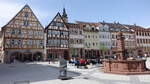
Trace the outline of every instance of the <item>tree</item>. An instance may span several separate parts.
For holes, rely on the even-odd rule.
[[[74,58],[76,54],[75,50],[76,52],[75,48],[71,48],[71,54]]]
[[[101,44],[99,45],[99,49],[103,51],[107,51],[109,49],[107,47]],[[102,57],[103,55],[105,59],[105,57],[103,53],[102,52]]]

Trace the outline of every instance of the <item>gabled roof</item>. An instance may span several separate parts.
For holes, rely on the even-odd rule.
[[[38,21],[42,28],[44,28],[34,13],[28,4],[26,4],[14,17],[5,25],[2,27],[2,29],[7,26],[11,21],[12,23],[12,19],[13,21],[17,16],[17,15],[21,14],[19,13],[21,12],[26,8],[28,8],[32,13],[36,20]]]
[[[46,26],[45,30],[48,29],[49,26],[50,26],[57,16],[59,16],[60,17],[62,21],[65,25],[67,28],[68,30],[67,22],[66,24],[62,17],[60,13],[58,12],[51,22],[48,24],[48,26]]]

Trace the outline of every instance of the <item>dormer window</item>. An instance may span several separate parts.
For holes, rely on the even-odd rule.
[[[92,30],[94,30],[94,27],[92,27]]]
[[[86,27],[86,25],[83,25],[83,27]]]
[[[90,28],[93,30],[95,30],[95,27],[93,26]]]
[[[90,29],[90,25],[88,24],[86,24],[86,28]]]

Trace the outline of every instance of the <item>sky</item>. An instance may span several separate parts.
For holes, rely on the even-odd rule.
[[[54,18],[57,13],[58,12],[62,13],[63,7],[65,7],[67,12],[68,16],[70,22],[80,21],[91,22],[101,22],[103,21],[113,23],[115,20],[115,22],[119,22],[123,24],[134,24],[148,28],[149,26],[150,28],[150,0],[0,0],[0,27],[4,26],[9,20],[15,16],[24,5],[28,4],[31,8],[37,17],[44,27],[48,25],[53,18]]]

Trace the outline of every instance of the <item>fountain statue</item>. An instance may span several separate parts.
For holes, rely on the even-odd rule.
[[[127,59],[127,57],[125,51],[126,51],[125,48],[125,38],[122,32],[119,32],[117,41],[118,45],[117,43],[116,59],[107,59],[103,60],[103,69],[102,67],[103,72],[109,73],[124,74],[130,75],[131,74],[146,74],[150,73],[150,72],[146,67],[146,60],[142,59]]]

